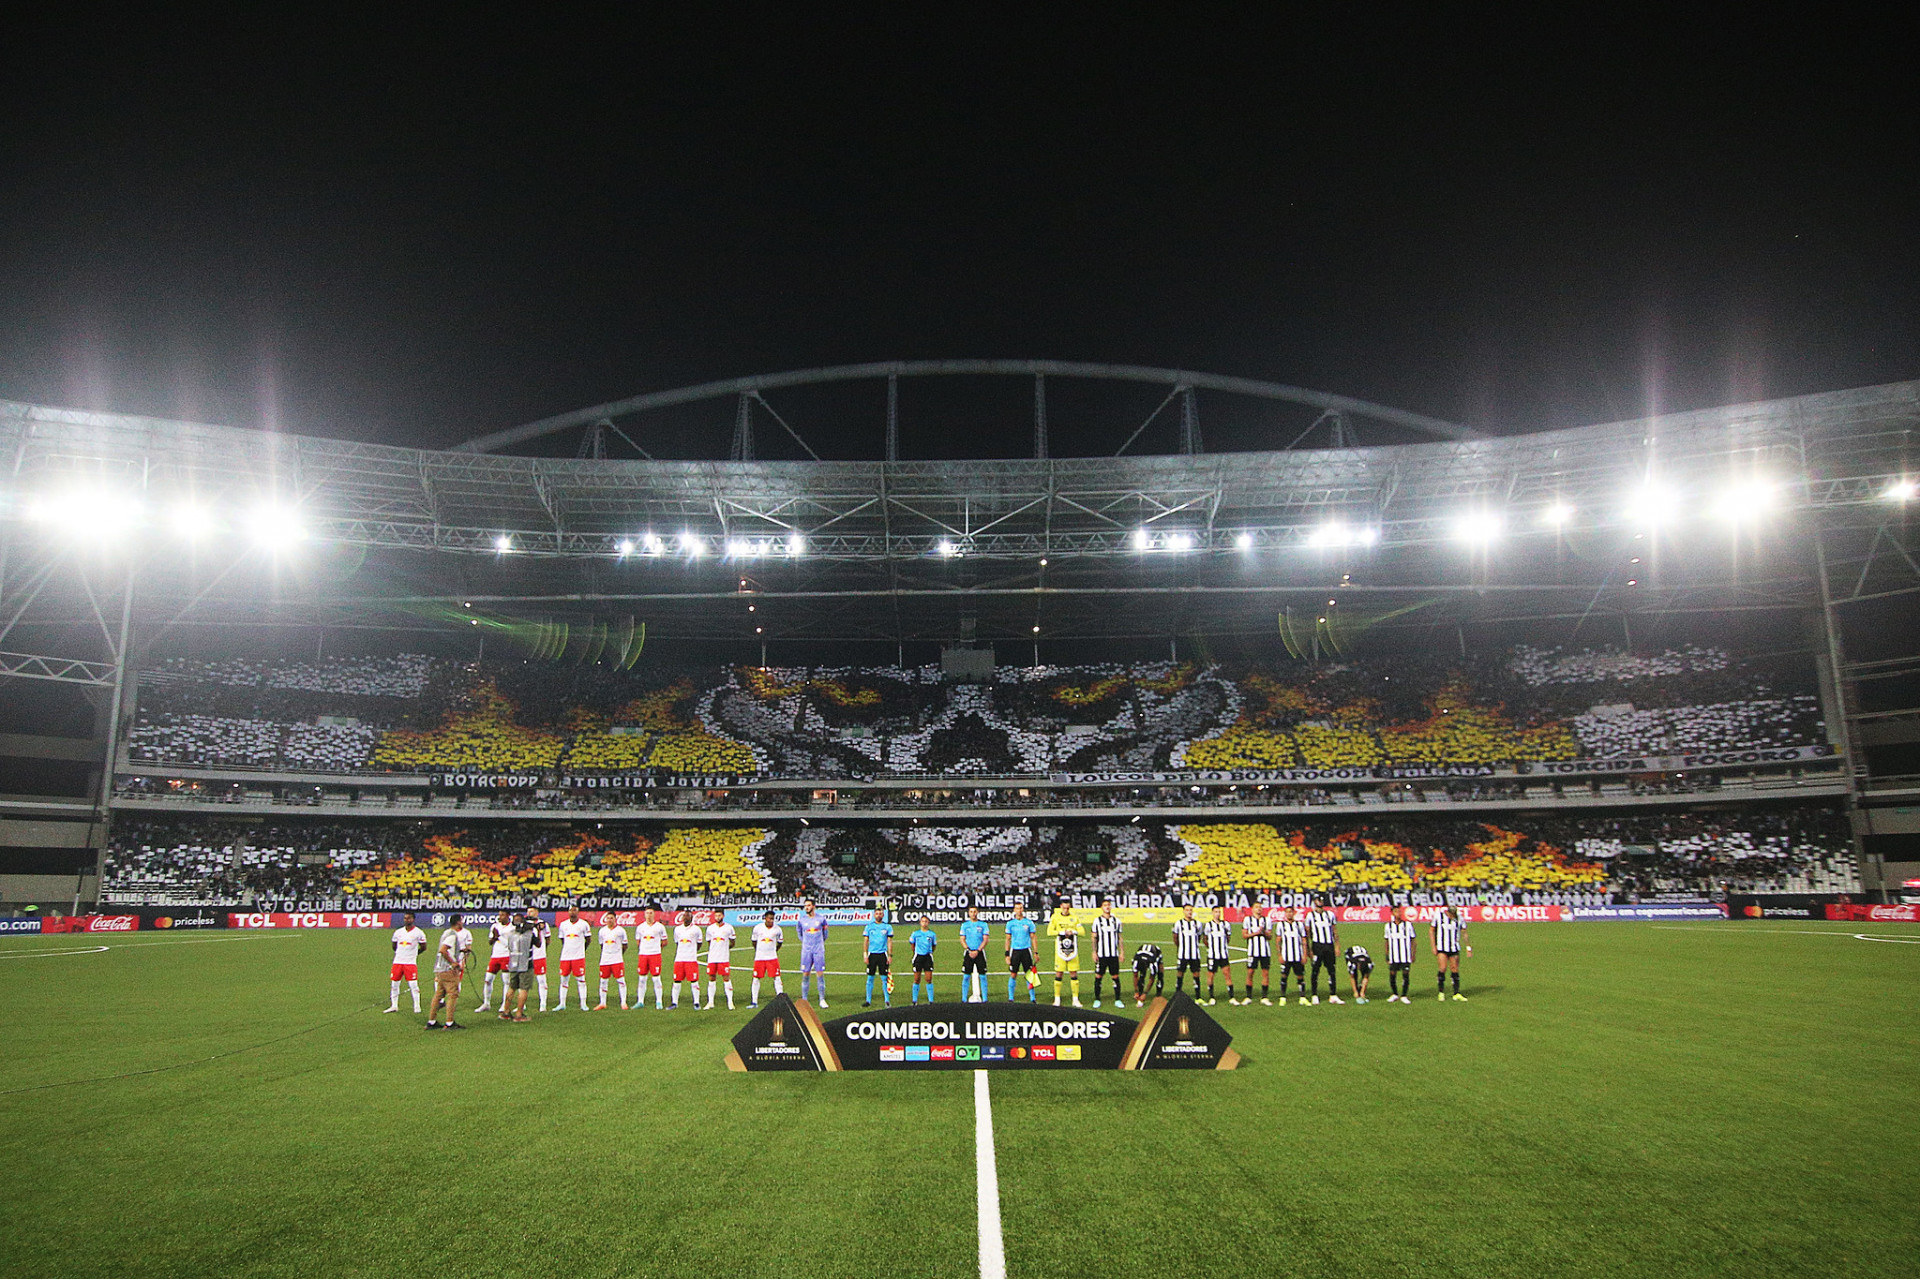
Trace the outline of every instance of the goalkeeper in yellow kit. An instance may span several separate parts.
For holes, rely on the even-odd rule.
[[[1072,980],[1072,1007],[1082,1007],[1079,995],[1080,972],[1079,949],[1082,926],[1079,920],[1074,917],[1071,905],[1063,900],[1053,912],[1048,923],[1048,932],[1054,939],[1056,958],[1054,977],[1054,1006],[1060,1006],[1064,980],[1070,972]]]

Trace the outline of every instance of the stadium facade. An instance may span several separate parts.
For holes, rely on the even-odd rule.
[[[1920,870],[1920,825],[1906,811],[1920,785],[1920,650],[1910,620],[1920,581],[1909,533],[1920,384],[1909,383],[1503,438],[1335,396],[1175,371],[1031,362],[868,365],[746,379],[603,405],[437,452],[26,405],[0,404],[0,449],[9,466],[0,539],[4,884],[11,899],[340,900],[351,874],[370,897],[435,896],[424,865],[512,864],[506,888],[524,888],[569,855],[585,876],[544,881],[549,890],[670,895],[669,854],[725,874],[679,887],[705,892],[1078,890],[1152,893],[1225,889],[1473,887],[1447,867],[1518,865],[1516,891],[1679,887],[1685,848],[1713,851],[1695,882],[1886,895]],[[934,462],[898,458],[898,380],[966,375],[1033,378],[1033,458]],[[1149,387],[1150,415],[1176,424],[1177,454],[1115,457],[1049,457],[1047,382],[1081,376]],[[886,388],[882,460],[763,460],[754,431],[814,451],[769,394],[852,378]],[[720,398],[733,409],[728,461],[630,460],[648,412]],[[1315,417],[1273,435],[1337,445],[1208,454],[1200,430],[1201,397],[1238,397]],[[1356,447],[1356,423],[1437,439]],[[499,454],[571,441],[571,458]],[[201,866],[151,883],[125,870]]]

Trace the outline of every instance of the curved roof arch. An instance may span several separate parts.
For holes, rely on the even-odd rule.
[[[474,438],[453,447],[458,452],[493,452],[572,428],[674,406],[789,387],[853,381],[940,376],[1026,376],[1147,383],[1179,390],[1206,390],[1289,403],[1394,425],[1442,439],[1463,440],[1483,438],[1475,428],[1346,396],[1256,379],[1146,366],[1050,360],[961,359],[870,362],[742,377],[643,394],[583,408]]]

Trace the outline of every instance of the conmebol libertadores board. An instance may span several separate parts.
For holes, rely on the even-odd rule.
[[[726,1063],[733,1070],[1090,1069],[1234,1069],[1240,1060],[1225,1029],[1185,994],[1155,999],[1138,1020],[1089,1009],[1006,1002],[924,1004],[873,1010],[823,1023],[810,1004],[780,994],[735,1035]]]

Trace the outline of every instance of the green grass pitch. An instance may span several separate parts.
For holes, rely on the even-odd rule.
[[[683,1276],[973,1276],[976,1272],[972,1081],[966,1074],[735,1075],[721,1065],[730,1035],[745,1019],[746,980],[735,969],[739,1012],[552,1014],[519,1026],[471,1015],[465,1034],[425,1033],[414,1015],[387,1016],[384,933],[280,932],[0,940],[6,1007],[0,1101],[0,1273],[26,1275]],[[1912,1275],[1920,1265],[1920,945],[1856,940],[1854,931],[1920,942],[1920,930],[1893,925],[1476,925],[1464,1004],[1435,1002],[1424,956],[1414,1005],[1216,1008],[1246,1060],[1238,1073],[1000,1073],[992,1082],[1008,1271],[1013,1278],[1240,1275]],[[859,978],[832,978],[830,1017],[859,1009]],[[954,929],[944,928],[940,995],[956,996]],[[1382,953],[1378,927],[1344,926],[1341,937]],[[851,929],[835,941],[830,967],[854,968]]]

